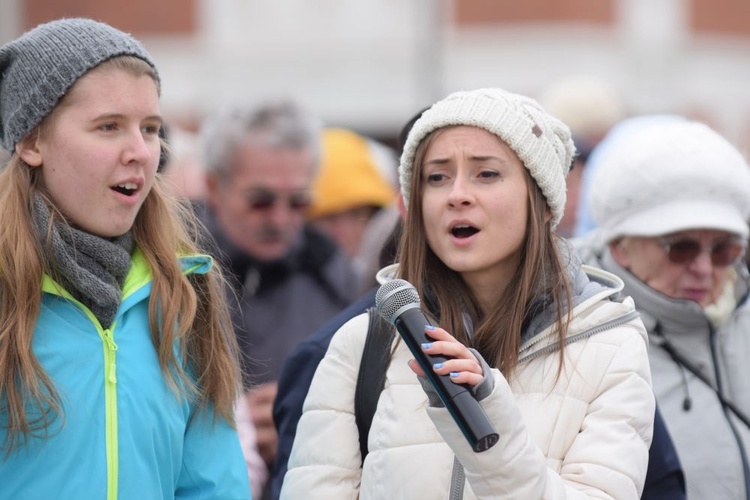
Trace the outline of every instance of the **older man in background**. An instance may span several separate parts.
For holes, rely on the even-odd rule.
[[[319,166],[321,128],[318,120],[292,101],[266,104],[256,109],[238,109],[207,121],[202,132],[204,143],[207,191],[205,222],[217,245],[217,252],[229,273],[238,302],[233,313],[236,332],[241,349],[245,385],[248,390],[245,400],[257,432],[258,449],[269,468],[273,463],[278,445],[271,412],[282,362],[293,347],[353,300],[355,281],[349,260],[335,244],[306,224],[306,211],[311,202],[311,188]]]

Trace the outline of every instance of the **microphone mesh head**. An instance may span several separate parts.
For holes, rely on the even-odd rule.
[[[394,279],[387,282],[380,287],[376,293],[375,301],[377,310],[382,317],[393,324],[394,315],[405,306],[410,305],[420,306],[420,298],[417,291],[413,285],[407,281],[402,279]]]

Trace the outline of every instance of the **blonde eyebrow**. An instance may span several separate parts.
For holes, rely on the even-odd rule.
[[[117,119],[121,119],[126,118],[126,115],[119,113],[106,113],[95,117],[92,121],[97,121]],[[160,125],[163,124],[163,120],[162,116],[158,115],[150,115],[145,117],[144,121],[157,121]]]

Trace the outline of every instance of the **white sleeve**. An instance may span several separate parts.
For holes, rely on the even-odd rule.
[[[354,396],[363,347],[369,321],[365,313],[354,318],[341,327],[334,336],[326,354],[317,369],[303,407],[303,413],[299,423],[281,493],[281,499],[358,499],[361,474],[361,455],[359,445],[359,436],[354,413]]]
[[[465,469],[467,479],[478,499],[513,498],[575,499],[596,498],[639,499],[642,491],[647,469],[649,448],[652,435],[655,402],[651,386],[646,344],[645,340],[626,327],[597,334],[586,341],[572,344],[573,364],[566,367],[563,384],[566,388],[562,393],[544,394],[538,408],[550,409],[558,413],[539,417],[553,420],[553,427],[571,425],[564,433],[571,436],[558,471],[550,467],[547,458],[532,437],[518,402],[505,378],[496,370],[492,370],[496,387],[491,395],[481,403],[500,436],[498,443],[488,451],[474,453],[445,408],[427,408],[428,414]]]

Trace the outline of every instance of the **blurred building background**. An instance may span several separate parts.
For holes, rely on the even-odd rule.
[[[292,96],[318,113],[328,125],[347,127],[392,144],[401,125],[417,110],[456,89],[495,86],[537,97],[551,82],[570,75],[592,75],[610,81],[622,93],[630,113],[682,113],[705,120],[747,152],[750,148],[750,4],[747,0],[130,0],[123,2],[92,0],[0,0],[0,44],[9,41],[40,22],[63,16],[86,16],[103,20],[140,38],[154,57],[163,77],[162,108],[167,119],[188,129],[197,127],[205,113],[239,103],[250,104],[271,97]]]

